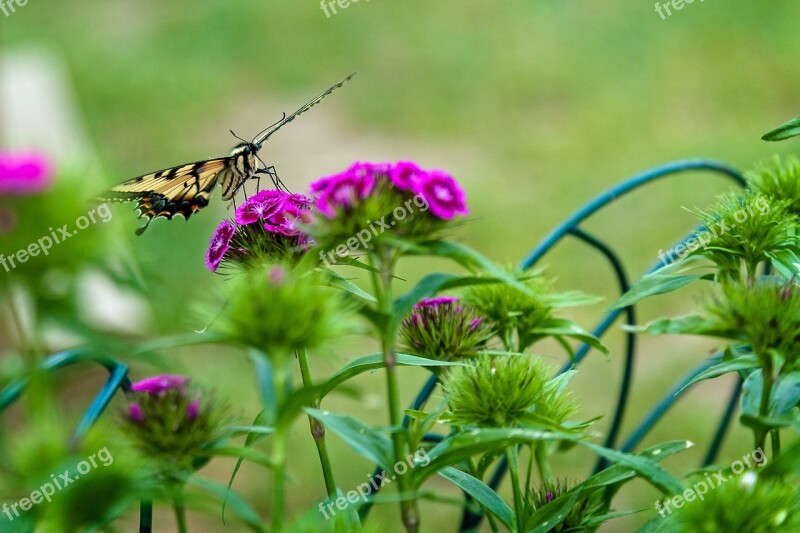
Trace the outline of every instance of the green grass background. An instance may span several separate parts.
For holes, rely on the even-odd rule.
[[[314,0],[272,1],[245,0],[223,1],[31,0],[11,16],[0,19],[0,43],[7,52],[35,45],[59,54],[68,68],[83,119],[102,161],[102,186],[166,166],[225,153],[234,142],[229,129],[247,138],[348,73],[360,73],[351,83],[272,139],[262,153],[294,190],[302,191],[314,178],[346,167],[352,160],[412,159],[451,171],[466,187],[473,216],[456,232],[459,239],[499,262],[514,264],[563,217],[625,176],[676,158],[704,156],[746,168],[777,153],[795,152],[797,143],[771,145],[759,140],[760,134],[800,112],[800,44],[797,39],[797,1],[711,0],[689,4],[662,21],[651,2],[624,0],[608,3],[507,0],[503,2],[361,0],[328,19]],[[228,212],[218,199],[192,222],[157,223],[144,237],[126,242],[141,261],[155,306],[151,333],[169,333],[201,327],[191,308],[208,292],[217,292],[224,282],[206,271],[201,260],[211,231]],[[703,207],[729,184],[710,175],[686,174],[628,196],[586,224],[620,250],[633,273],[643,270],[693,221],[680,206]],[[694,338],[642,339],[626,430],[679,377],[715,346]],[[251,368],[239,353],[179,349],[170,364],[228,396],[243,419],[254,415],[257,398]],[[716,382],[696,389],[663,422],[646,442],[684,438],[706,444],[730,383]],[[577,288],[614,298],[615,282],[606,263],[579,243],[567,242],[545,260],[560,289]],[[620,375],[621,333],[610,334],[611,362],[594,353],[574,382],[586,418],[609,412]],[[323,497],[321,478],[305,423],[300,420],[293,433],[289,503],[294,515]],[[385,421],[381,374],[359,379],[360,400],[335,397],[327,407],[378,423]],[[337,477],[342,488],[355,487],[372,468],[332,436]],[[354,338],[316,357],[316,374],[322,376],[371,347]],[[252,467],[234,485],[267,516],[267,473]],[[692,290],[642,305],[641,320],[690,310],[695,302]],[[441,504],[424,504],[423,531],[453,531],[458,510]],[[637,482],[621,494],[618,508],[652,507],[656,492]],[[749,434],[737,429],[726,442],[721,464],[728,464],[752,449]],[[590,463],[587,455],[575,450],[558,459],[558,470],[573,478],[584,475]],[[425,272],[450,266],[415,260],[401,266],[400,274],[411,282]],[[683,472],[703,456],[702,445],[666,463],[673,472]],[[394,507],[379,507],[372,518],[385,531],[398,531]],[[217,531],[221,524],[218,516],[194,515],[196,530]],[[424,377],[404,371],[404,396],[409,401]],[[601,305],[572,315],[589,328],[604,310]],[[221,460],[203,473],[224,480],[232,465]],[[628,531],[643,516],[613,522],[606,531]],[[115,224],[134,226],[127,207],[115,208]],[[169,515],[157,516],[162,531],[173,527]],[[554,347],[541,346],[557,362]],[[456,494],[436,481],[431,486]]]

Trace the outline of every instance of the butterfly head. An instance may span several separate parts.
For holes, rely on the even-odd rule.
[[[259,147],[253,143],[243,142],[238,144],[232,149],[231,156],[237,156],[241,155],[249,158],[254,156],[258,152]]]

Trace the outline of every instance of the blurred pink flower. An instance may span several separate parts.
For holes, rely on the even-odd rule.
[[[165,374],[144,379],[135,383],[131,386],[131,390],[135,392],[143,392],[151,394],[161,394],[169,390],[175,389],[179,389],[189,382],[189,378],[178,375],[171,375]]]
[[[35,153],[20,153],[14,154],[0,153],[0,195],[23,195],[40,193],[46,190],[51,184],[53,172],[50,164],[42,155]]]

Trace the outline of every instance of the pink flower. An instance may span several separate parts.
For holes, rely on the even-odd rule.
[[[414,184],[414,192],[425,200],[431,213],[440,219],[451,220],[457,215],[465,215],[469,213],[466,203],[466,195],[452,176],[442,171],[434,170],[429,172],[427,178]]]
[[[129,407],[129,415],[131,420],[137,424],[143,422],[145,418],[141,407],[136,403],[131,403]]]
[[[343,173],[322,178],[311,185],[312,192],[317,193],[317,209],[328,217],[333,218],[335,213],[333,209],[341,207],[348,208],[358,201],[367,197],[372,191],[375,185],[375,178],[373,173],[367,169],[366,164],[358,163]]]
[[[216,272],[219,265],[223,257],[229,248],[231,240],[236,230],[236,225],[227,219],[221,222],[212,236],[206,256],[206,262],[207,266],[212,272]]]
[[[297,223],[309,223],[311,220],[311,214],[310,207],[312,203],[311,199],[303,195],[298,194],[286,195],[282,209],[272,215],[265,221],[264,228],[271,233],[275,233],[290,237],[303,237],[302,231],[298,228]]]
[[[284,207],[286,200],[286,194],[277,190],[264,190],[251,197],[242,205],[236,211],[235,220],[238,224],[245,225],[254,223],[260,220],[266,220],[278,212]]]
[[[187,377],[176,375],[169,375],[165,374],[151,377],[135,383],[131,386],[131,390],[135,392],[143,392],[156,395],[161,394],[169,390],[179,389],[191,380]]]
[[[439,297],[424,299],[417,303],[414,307],[418,309],[430,307],[440,307],[440,306],[452,304],[459,301],[458,297],[441,296]]]
[[[191,401],[191,403],[187,406],[187,410],[186,415],[187,420],[192,421],[196,419],[199,413],[200,405],[199,400],[196,399]]]
[[[400,161],[393,166],[389,173],[389,178],[396,188],[403,190],[412,190],[416,184],[423,180],[427,176],[426,172],[413,162],[409,161]]]
[[[47,189],[50,185],[53,172],[51,166],[43,156],[33,153],[28,154],[0,154],[0,195],[22,195],[40,193]]]

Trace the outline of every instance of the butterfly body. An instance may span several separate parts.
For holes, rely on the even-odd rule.
[[[266,140],[278,129],[315,105],[334,90],[352,78],[351,74],[309,102],[292,114],[283,118],[257,135],[251,142],[242,141],[233,148],[230,155],[182,165],[165,169],[128,180],[116,186],[97,198],[101,201],[123,202],[136,201],[139,218],[146,217],[148,222],[135,232],[140,236],[155,218],[162,217],[170,220],[177,214],[188,220],[190,216],[208,205],[213,189],[219,184],[224,202],[232,200],[244,183],[258,174],[268,174],[279,188],[280,184],[272,168],[265,165],[257,155]]]

